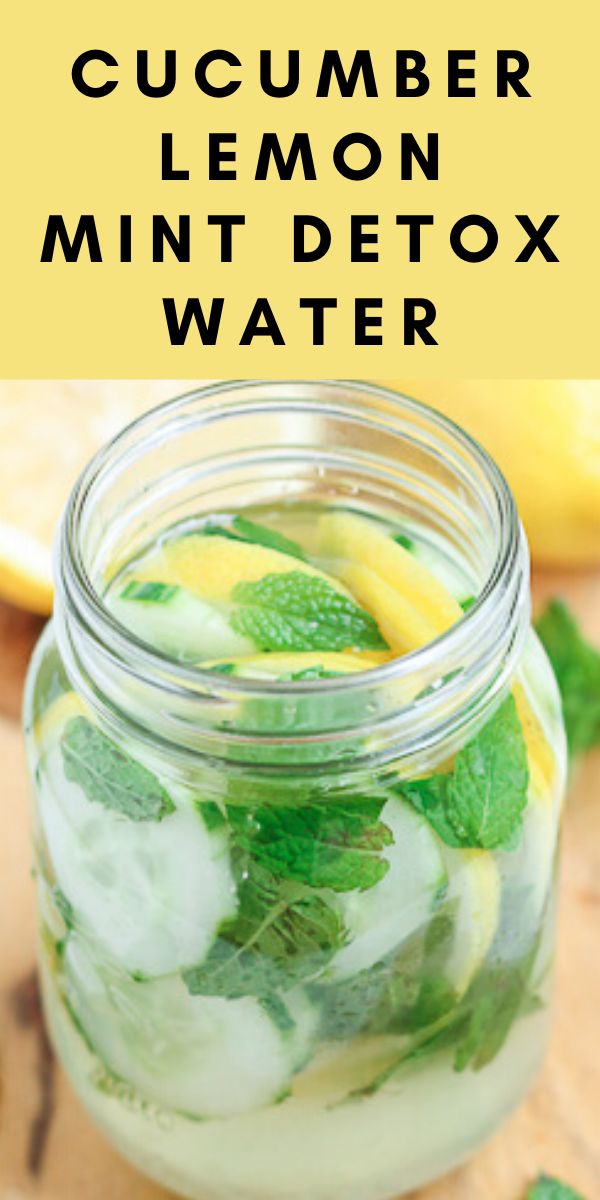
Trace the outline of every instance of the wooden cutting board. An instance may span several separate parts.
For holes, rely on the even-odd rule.
[[[0,845],[0,1200],[167,1200],[168,1194],[140,1177],[123,1162],[91,1124],[54,1059],[41,1023],[34,967],[34,920],[28,835],[27,792],[18,717],[25,663],[40,626],[34,619],[0,606],[0,764],[3,802]],[[590,1200],[600,1200],[600,752],[579,766],[570,796],[565,824],[556,1013],[552,1043],[541,1078],[515,1116],[466,1167],[414,1194],[412,1200],[522,1200],[527,1184],[541,1169],[562,1177]],[[541,576],[536,582],[537,599],[560,591],[568,597],[590,634],[600,642],[600,575]]]

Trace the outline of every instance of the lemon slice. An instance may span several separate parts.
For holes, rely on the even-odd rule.
[[[549,793],[552,789],[557,775],[557,765],[554,753],[547,739],[541,724],[527,696],[525,689],[521,683],[515,683],[512,689],[527,749],[532,787],[534,793]]]
[[[357,600],[375,619],[385,639],[396,655],[402,655],[428,643],[436,636],[430,623],[409,600],[368,566],[351,563],[342,569],[343,577]]]
[[[184,391],[186,386],[182,381],[133,381],[5,381],[0,384],[0,595],[18,606],[44,614],[51,612],[53,591],[51,557],[55,531],[70,490],[79,473],[96,450],[122,427],[153,404]]]
[[[498,944],[498,955],[516,959],[529,950],[533,938],[538,937],[551,891],[556,857],[560,813],[553,794],[544,782],[532,773],[527,806],[524,813],[521,839],[516,850],[496,853],[503,881],[503,900],[499,923]]]
[[[494,938],[498,925],[500,910],[501,886],[498,868],[490,851],[454,849],[440,843],[444,861],[450,882],[446,900],[456,905],[456,910],[452,949],[443,970],[459,996],[464,994],[486,956]]]
[[[427,624],[428,640],[432,640],[462,617],[462,610],[458,602],[438,580],[434,574],[411,553],[366,518],[342,511],[325,514],[319,521],[320,552],[347,563],[369,568],[391,588],[399,593],[406,604],[410,604]],[[347,578],[343,570],[342,577]]]
[[[385,383],[440,409],[482,443],[504,471],[516,497],[535,560],[556,566],[579,565],[600,565],[600,379],[493,380],[423,379],[395,381]]]
[[[228,602],[237,583],[255,582],[267,575],[298,572],[323,579],[340,593],[349,596],[348,592],[339,581],[307,563],[272,548],[215,535],[207,536],[199,533],[189,535],[164,543],[157,555],[153,555],[135,570],[135,580],[154,580],[183,587],[196,596],[211,602]]]
[[[74,717],[88,715],[84,703],[74,691],[69,691],[56,698],[34,724],[34,737],[42,752],[47,752],[57,743],[67,722]]]
[[[321,550],[343,560],[342,576],[360,602],[376,619],[385,638],[397,654],[405,654],[428,643],[463,616],[458,602],[430,569],[365,518],[346,513],[332,513],[322,517],[319,524]],[[551,791],[556,778],[556,762],[554,753],[522,684],[517,682],[512,687],[527,749],[533,789]]]
[[[163,544],[133,568],[107,596],[107,605],[121,622],[151,644],[185,661],[228,661],[257,653],[265,640],[267,649],[277,633],[273,622],[266,635],[238,629],[232,616],[239,599],[236,589],[239,584],[256,584],[279,578],[287,595],[279,599],[283,614],[298,581],[303,585],[309,581],[326,587],[336,603],[336,595],[356,607],[354,599],[339,581],[314,567],[276,549],[219,536],[194,533]],[[305,615],[308,634],[319,625],[320,614],[310,603]],[[374,642],[384,644],[373,621],[366,618]],[[275,643],[273,649],[287,649],[291,639],[285,637],[282,644]],[[342,647],[351,640],[341,636]]]

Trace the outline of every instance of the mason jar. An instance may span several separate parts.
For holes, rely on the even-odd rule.
[[[501,473],[480,446],[435,411],[380,388],[346,382],[242,382],[211,387],[163,405],[129,426],[94,458],[74,488],[63,521],[55,558],[56,608],[33,657],[26,690],[25,719],[34,803],[35,876],[39,901],[40,967],[47,1024],[61,1061],[84,1105],[115,1146],[142,1171],[190,1200],[377,1200],[397,1196],[454,1167],[477,1149],[519,1102],[539,1069],[547,1037],[553,950],[556,849],[565,778],[565,743],[555,679],[530,625],[528,552],[512,497]],[[112,580],[176,527],[185,530],[211,515],[269,511],[303,532],[308,548],[317,514],[350,511],[399,534],[448,588],[464,589],[459,618],[430,642],[403,654],[376,657],[370,669],[279,677],[213,668],[172,654],[123,622],[108,601]]]

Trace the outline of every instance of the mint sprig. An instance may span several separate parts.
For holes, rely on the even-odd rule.
[[[431,1022],[425,1025],[416,1020],[412,1027],[416,1032],[401,1053],[367,1083],[355,1092],[354,1096],[373,1095],[406,1068],[441,1051],[453,1053],[453,1068],[457,1073],[468,1069],[480,1071],[495,1058],[504,1045],[517,1018],[538,1010],[539,1004],[534,996],[531,977],[539,945],[538,936],[528,951],[521,959],[505,963],[487,963],[481,968],[464,996],[453,1004],[449,992],[440,1007],[431,1010]]]
[[[569,749],[571,757],[600,745],[600,653],[586,641],[576,621],[564,603],[559,600],[552,600],[536,622],[536,629],[552,665],[560,690]]]
[[[235,631],[249,638],[263,651],[340,651],[346,649],[386,649],[386,644],[373,617],[361,608],[349,597],[341,593],[325,579],[298,571],[268,574],[258,581],[242,581],[233,588],[231,624]]]
[[[465,1015],[455,1051],[454,1068],[458,1073],[469,1067],[476,1071],[481,1070],[493,1060],[502,1048],[515,1021],[526,1004],[529,982],[538,944],[537,938],[534,946],[523,958],[514,962],[487,965],[479,972],[469,990],[462,1006]]]
[[[233,849],[232,862],[238,886],[238,912],[236,918],[225,927],[203,963],[184,972],[183,978],[191,994],[201,994],[237,998],[247,995],[270,997],[279,989],[287,989],[295,983],[318,972],[345,940],[345,931],[339,914],[322,898],[301,885],[278,879],[261,864],[239,849]]]
[[[230,807],[229,816],[237,845],[278,878],[298,881],[314,888],[330,888],[335,891],[366,890],[382,880],[390,865],[380,852],[393,841],[391,831],[379,818],[386,797],[349,799],[290,807],[277,806],[248,809]]]
[[[175,809],[171,798],[153,773],[122,750],[84,716],[77,716],[68,721],[61,738],[61,751],[66,778],[82,787],[88,800],[135,821],[160,821]]]
[[[584,1200],[581,1194],[557,1179],[542,1173],[527,1191],[526,1200]]]
[[[514,698],[510,695],[502,704],[490,721],[458,752],[452,772],[404,784],[398,789],[430,823],[445,843],[454,847],[493,849],[510,847],[520,832],[523,811],[526,807],[529,776],[526,746]]]

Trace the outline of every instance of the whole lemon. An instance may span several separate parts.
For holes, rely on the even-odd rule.
[[[408,380],[381,381],[383,385],[428,403],[445,413],[479,440],[500,465],[513,489],[536,561],[557,565],[583,565],[600,563],[600,380]]]

